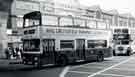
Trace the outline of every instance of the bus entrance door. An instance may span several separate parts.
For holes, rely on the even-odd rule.
[[[53,39],[46,39],[44,40],[43,41],[43,57],[42,55],[43,58],[42,59],[44,64],[54,64],[55,62],[55,40]]]
[[[85,56],[85,40],[83,39],[77,39],[76,42],[76,52],[77,60],[84,60]]]

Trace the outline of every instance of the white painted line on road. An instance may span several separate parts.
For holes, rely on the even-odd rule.
[[[99,62],[92,62],[94,63],[89,63],[85,64],[72,67],[71,69],[75,69],[80,67],[84,67],[84,68],[89,66],[86,65],[94,64],[95,65],[99,65],[100,67],[98,68],[103,68],[104,67],[100,66],[102,64],[96,64]],[[99,67],[95,67],[97,68]]]
[[[99,74],[102,75],[106,75],[113,76],[117,76],[128,77],[124,75],[112,74]]]
[[[68,71],[72,73],[73,73],[86,74],[92,74],[92,72],[88,72],[78,71]],[[127,77],[124,75],[112,74],[101,74],[99,75],[105,75],[114,76],[118,76]]]
[[[110,67],[104,69],[95,73],[93,73],[93,74],[88,76],[88,77],[92,77],[96,75],[101,74],[101,73],[111,69],[122,64],[127,62],[132,59],[133,59],[135,58],[131,57],[130,58],[119,63],[115,64]]]
[[[80,68],[78,67],[83,67],[85,65],[78,65],[80,66],[75,66],[70,69]]]
[[[68,65],[67,68],[66,66],[60,74],[59,77],[65,77],[65,76],[68,71],[70,67]]]
[[[68,71],[74,73],[86,74],[92,74],[92,72],[88,72],[78,71]]]
[[[84,66],[80,66],[83,68],[87,68],[92,69],[90,68],[95,68],[102,69],[107,67],[100,67],[102,66],[98,67],[92,67]]]
[[[130,70],[127,66],[127,68],[112,68],[115,70],[122,70],[131,71],[135,71],[134,67],[132,70],[130,67]]]
[[[88,63],[89,64],[79,65],[79,66],[75,66],[70,69],[76,69],[77,68],[83,67],[83,68],[106,68],[107,67],[101,66],[105,64],[99,64],[99,63],[98,64],[97,63]],[[94,64],[95,65],[98,65],[94,67],[88,67],[87,65],[91,65],[92,66]],[[110,67],[112,64],[110,64]],[[91,64],[92,64],[92,65]]]

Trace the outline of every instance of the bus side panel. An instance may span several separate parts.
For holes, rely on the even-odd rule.
[[[87,49],[85,52],[86,60],[96,60],[98,55],[101,53],[103,53],[103,54],[105,58],[110,57],[111,57],[113,53],[112,49],[108,48],[97,48],[95,49]]]
[[[113,50],[110,48],[106,48],[102,50],[104,50],[104,57],[106,58],[114,56],[113,55]]]
[[[85,58],[87,61],[96,60],[97,58],[97,50],[93,49],[86,49],[85,54]]]
[[[70,63],[75,62],[76,61],[76,57],[75,50],[66,50],[62,51],[57,51],[57,56],[56,57],[58,61],[61,55],[62,57],[63,55],[67,58],[67,62]]]

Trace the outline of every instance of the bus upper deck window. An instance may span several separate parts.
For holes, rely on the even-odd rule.
[[[116,29],[115,28],[114,33],[120,33],[122,31],[120,29]]]
[[[128,33],[128,29],[123,29],[122,32],[124,33]]]
[[[39,25],[39,20],[31,19],[26,19],[25,22],[25,27],[32,26]]]
[[[39,25],[39,20],[32,20],[33,24],[31,25]]]

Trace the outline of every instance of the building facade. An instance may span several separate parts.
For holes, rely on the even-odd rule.
[[[1,34],[0,41],[0,58],[6,57],[5,56],[5,51],[4,53],[6,46],[7,48],[7,40],[8,42],[7,36],[7,32],[6,34],[7,30],[7,25],[8,13],[6,12],[0,11],[0,36]]]
[[[11,45],[16,44],[13,46],[17,47],[16,46],[21,43],[21,35],[23,34],[21,30],[23,25],[23,15],[30,12],[35,11],[39,11],[43,13],[54,14],[58,15],[62,15],[69,16],[68,18],[64,18],[60,17],[60,24],[64,25],[72,23],[73,21],[74,20],[74,24],[70,24],[72,25],[76,25],[76,22],[81,24],[82,27],[86,22],[80,21],[82,20],[76,20],[72,18],[80,17],[85,18],[85,17],[91,19],[91,21],[88,21],[89,25],[87,25],[88,27],[96,29],[111,29],[123,27],[126,28],[130,28],[132,31],[132,35],[135,31],[134,29],[135,27],[135,19],[132,15],[128,14],[122,14],[118,13],[118,11],[114,9],[115,10],[107,10],[107,11],[100,8],[100,6],[97,6],[85,7],[81,5],[80,4],[78,0],[70,0],[62,1],[60,2],[56,0],[57,1],[51,0],[14,0],[11,7],[11,18],[12,34],[7,37],[9,38],[8,43]],[[46,18],[49,19],[48,23],[44,22],[42,23],[46,24],[50,24],[54,25],[56,24],[52,21],[56,21],[59,20],[50,16],[50,17]],[[104,23],[97,23],[97,21],[106,22]],[[16,39],[17,40],[12,40],[12,39]],[[107,25],[102,25],[105,24]],[[52,22],[49,22],[50,21]]]

